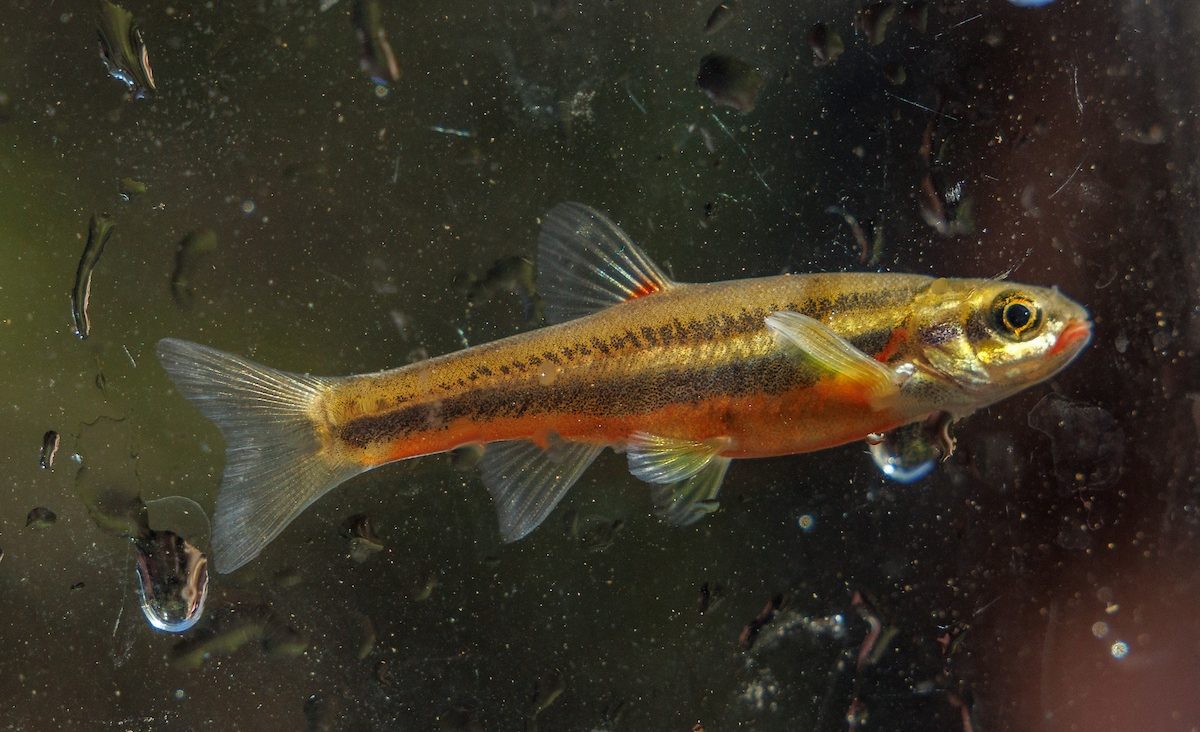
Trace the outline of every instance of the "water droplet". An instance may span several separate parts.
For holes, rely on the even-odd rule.
[[[122,201],[128,202],[147,192],[147,184],[132,177],[122,177],[118,183],[118,195]]]
[[[149,59],[149,53],[141,32],[134,20],[131,13],[107,0],[101,0],[98,7],[97,27],[100,43],[101,58],[110,76],[124,84],[136,99],[142,98],[149,92],[155,91],[155,82]]]
[[[40,453],[39,464],[42,469],[52,469],[54,462],[60,443],[60,434],[53,430],[49,430],[44,434],[41,452]]]
[[[133,541],[136,559],[135,572],[141,608],[149,624],[157,630],[172,633],[182,633],[193,627],[202,615],[208,587],[207,558],[199,549],[172,531],[151,531]]]
[[[56,514],[51,510],[47,508],[38,506],[28,512],[25,526],[32,529],[39,530],[47,528],[51,526],[56,522],[57,518]]]
[[[145,503],[147,528],[143,534],[132,539],[135,557],[135,574],[141,609],[149,624],[157,630],[173,633],[182,633],[193,627],[202,616],[208,588],[207,556],[197,547],[208,541],[210,526],[207,516],[196,502],[181,496],[172,496]]]
[[[807,533],[815,529],[816,520],[814,516],[810,514],[802,514],[798,520],[798,525],[801,530]]]
[[[1091,629],[1094,636],[1099,639],[1102,639],[1108,635],[1109,631],[1109,627],[1107,623],[1102,621],[1098,621],[1093,624]]]
[[[1129,647],[1125,641],[1119,640],[1111,645],[1110,651],[1113,658],[1119,660],[1123,659],[1128,655]]]
[[[76,333],[80,339],[87,339],[91,326],[88,310],[90,300],[92,275],[115,228],[115,223],[110,216],[94,213],[90,220],[88,238],[79,262],[71,295],[72,312]]]
[[[916,482],[927,476],[932,471],[941,455],[939,448],[929,435],[925,425],[918,423],[893,430],[878,441],[868,440],[869,450],[874,461],[884,475],[894,481],[906,484]]]
[[[360,66],[377,86],[385,86],[400,79],[400,70],[382,23],[382,12],[379,0],[358,0],[352,10],[352,21],[361,46]]]

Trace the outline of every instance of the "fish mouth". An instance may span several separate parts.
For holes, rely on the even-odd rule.
[[[1089,319],[1074,319],[1069,322],[1059,335],[1053,347],[1049,350],[1048,355],[1055,356],[1068,351],[1072,355],[1078,352],[1090,342],[1092,335],[1092,325]]]

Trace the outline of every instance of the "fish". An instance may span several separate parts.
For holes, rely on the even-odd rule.
[[[216,570],[230,573],[253,559],[302,511],[331,489],[375,466],[482,444],[481,477],[495,504],[500,537],[507,543],[523,538],[541,524],[605,447],[624,452],[631,474],[652,485],[656,511],[668,524],[689,525],[716,509],[720,487],[733,460],[819,451],[879,435],[940,414],[955,420],[1056,375],[1086,347],[1093,332],[1088,310],[1055,289],[992,279],[959,279],[895,273],[809,273],[706,283],[675,282],[607,216],[581,203],[562,203],[545,215],[538,241],[537,264],[547,326],[394,369],[339,378],[284,372],[199,344],[167,337],[157,344],[158,357],[175,388],[220,428],[226,446],[224,474],[216,500],[212,552]]]

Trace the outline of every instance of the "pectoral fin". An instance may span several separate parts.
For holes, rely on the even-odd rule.
[[[630,436],[626,449],[630,472],[643,481],[661,484],[671,484],[689,479],[705,469],[719,454],[725,445],[723,440],[696,441],[666,437],[640,432]]]
[[[899,393],[899,377],[891,369],[858,349],[821,322],[798,312],[785,311],[774,313],[766,318],[766,324],[775,334],[778,341],[784,348],[810,363],[821,373],[855,383],[862,387],[871,406],[876,409],[882,409]]]

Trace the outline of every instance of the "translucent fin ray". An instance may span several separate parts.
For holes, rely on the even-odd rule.
[[[634,243],[618,226],[603,214],[583,204],[569,202],[556,205],[546,216],[538,241],[538,284],[548,322],[557,323],[585,316],[619,303],[664,290],[672,285],[671,281]]]
[[[732,459],[723,457],[716,457],[707,463],[704,468],[685,481],[675,485],[657,487],[654,492],[654,499],[657,515],[672,525],[681,526],[689,525],[716,511],[719,506],[717,497]]]
[[[725,446],[718,440],[704,442],[660,436],[642,432],[630,435],[626,448],[629,469],[632,474],[643,481],[662,484],[671,484],[691,478],[705,468]]]
[[[363,470],[358,465],[334,456],[322,447],[311,416],[314,402],[338,380],[285,373],[215,349],[182,340],[164,339],[157,346],[158,357],[179,392],[219,427],[226,445],[225,468],[213,520],[214,565],[221,572],[232,572],[256,557],[294,518],[326,492]]]
[[[787,311],[774,313],[765,319],[767,326],[774,332],[781,343],[799,357],[809,360],[821,371],[854,381],[863,387],[872,406],[882,408],[898,391],[897,375],[886,366],[860,350],[819,321],[800,313]]]
[[[522,538],[542,523],[604,448],[595,445],[557,441],[547,451],[529,440],[488,443],[481,464],[482,479],[494,501],[498,517],[500,534],[505,542],[512,542]]]

